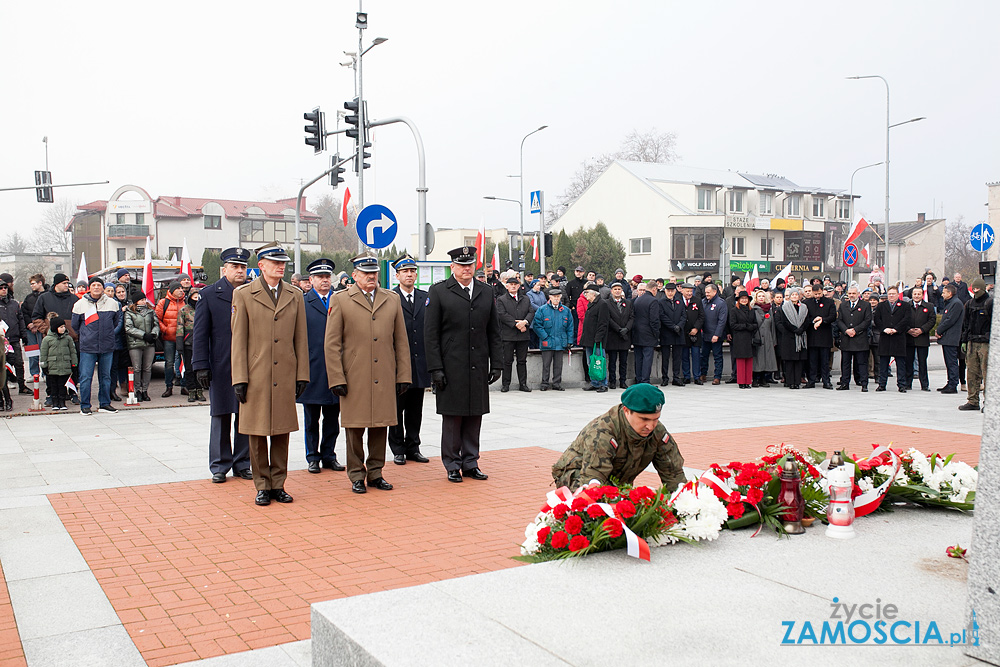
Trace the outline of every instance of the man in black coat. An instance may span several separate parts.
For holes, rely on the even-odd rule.
[[[322,466],[337,471],[344,471],[346,467],[338,462],[335,452],[335,445],[340,432],[340,398],[330,390],[326,366],[325,335],[330,305],[333,272],[335,268],[334,260],[327,258],[319,258],[307,266],[308,278],[311,287],[304,297],[308,336],[310,374],[308,386],[295,401],[303,405],[305,452],[308,472],[319,474]],[[322,436],[320,423],[322,417]]]
[[[972,296],[969,290],[969,285],[963,281],[962,273],[955,273],[953,281],[950,284],[954,285],[956,289],[956,297],[964,304],[973,297]]]
[[[44,336],[38,329],[38,323],[32,317],[34,307],[37,300],[48,288],[45,284],[43,274],[36,274],[29,277],[30,291],[21,302],[21,311],[27,330],[27,338],[25,348],[28,355],[29,369],[29,377],[37,374],[41,375],[40,368],[39,348]],[[51,400],[47,397],[46,402],[47,407],[51,405]]]
[[[957,288],[952,284],[946,284],[942,289],[942,297],[943,301],[942,318],[936,329],[936,338],[941,346],[947,371],[947,383],[937,390],[945,394],[957,394],[959,382],[959,349],[964,319],[964,308],[962,303],[957,297]]]
[[[636,383],[648,383],[650,378],[653,354],[653,350],[659,342],[660,330],[660,304],[648,289],[633,301],[634,321],[632,332],[632,342],[634,349]]]
[[[683,332],[681,352],[683,383],[688,384],[693,380],[695,384],[701,385],[700,372],[700,360],[701,332],[704,322],[704,315],[700,306],[700,300],[694,299],[694,286],[689,283],[682,283],[676,300],[683,306],[685,314],[685,323],[683,327]]]
[[[617,281],[611,285],[611,298],[607,300],[609,309],[609,326],[606,345],[608,356],[608,381],[611,388],[616,387],[616,369],[618,386],[623,389],[627,387],[627,366],[628,354],[631,344],[631,331],[634,325],[634,310],[632,302],[624,293],[623,282]]]
[[[907,331],[906,372],[907,378],[906,389],[912,389],[914,374],[914,360],[918,365],[918,375],[922,391],[930,391],[928,375],[927,358],[930,342],[929,332],[934,326],[936,322],[936,312],[934,306],[924,300],[924,289],[919,286],[914,286],[911,291],[911,301],[908,307],[912,309],[912,327]]]
[[[473,280],[476,251],[474,247],[464,246],[450,251],[452,276],[430,287],[425,314],[424,338],[427,366],[436,394],[437,413],[442,415],[442,434],[441,455],[449,482],[463,482],[463,476],[481,480],[489,478],[478,465],[482,416],[489,412],[489,385],[501,378],[502,352],[499,321],[492,290],[487,284]]]
[[[232,331],[231,325],[233,292],[235,288],[245,283],[247,263],[250,255],[249,250],[234,247],[222,251],[220,255],[223,262],[223,277],[200,291],[200,302],[194,324],[191,364],[201,388],[209,390],[211,419],[209,450],[210,470],[216,483],[225,482],[227,473],[232,469],[234,478],[253,479],[250,467],[249,437],[239,431],[239,406],[232,382],[231,357]]]
[[[585,285],[583,296],[589,302],[581,327],[580,345],[584,348],[584,363],[588,362],[591,356],[599,354],[604,345],[607,335],[610,318],[608,300],[600,298],[598,286],[594,282],[590,282]],[[608,391],[608,381],[607,376],[602,380],[598,380],[591,377],[590,384],[583,387],[585,391],[595,390],[602,393]]]
[[[527,372],[526,359],[530,336],[529,330],[534,317],[534,312],[526,295],[520,293],[520,280],[515,276],[506,278],[506,292],[496,298],[497,312],[500,324],[500,334],[503,350],[503,360],[501,382],[501,392],[509,391],[512,373],[512,367],[516,354],[519,391],[530,392],[527,382]]]
[[[836,325],[840,332],[841,374],[837,390],[849,390],[853,363],[854,381],[862,388],[862,392],[868,392],[869,329],[872,322],[872,312],[870,304],[860,298],[859,288],[855,283],[848,288],[846,298],[840,303]]]
[[[420,430],[422,422],[422,408],[426,388],[430,386],[430,376],[427,370],[424,339],[425,314],[428,298],[427,292],[415,287],[418,271],[416,260],[407,254],[393,262],[398,284],[393,290],[399,295],[409,345],[412,378],[408,389],[397,396],[397,424],[388,428],[388,443],[394,456],[394,464],[405,465],[407,460],[424,463],[429,459],[420,452]]]
[[[806,329],[809,355],[809,364],[810,376],[805,388],[812,388],[821,380],[824,389],[833,389],[830,377],[830,351],[833,346],[833,323],[837,317],[836,306],[832,298],[823,296],[822,282],[812,286],[812,298],[807,300],[807,307],[809,324]]]
[[[22,342],[27,345],[28,339],[28,330],[22,314],[21,304],[12,297],[12,279],[9,283],[5,277],[0,277],[0,321],[7,325],[5,336],[7,341],[13,349],[11,357],[16,382],[19,388],[19,393],[24,394],[33,393],[27,388],[24,377],[24,368],[22,350]],[[4,358],[3,350],[0,348],[0,363]]]
[[[665,386],[671,381],[670,372],[671,361],[673,369],[672,384],[676,386],[683,386],[681,363],[681,356],[683,343],[685,336],[684,328],[686,315],[684,306],[677,297],[677,287],[674,282],[665,283],[664,290],[659,300],[661,316],[659,340],[661,352],[661,379],[660,386]]]
[[[567,282],[563,288],[566,298],[564,302],[570,309],[574,318],[574,341],[578,338],[579,328],[580,324],[576,308],[577,303],[583,291],[586,282],[584,279],[584,266],[577,266],[574,271],[575,277]]]
[[[895,358],[897,387],[900,393],[905,393],[907,373],[905,369],[906,343],[907,331],[912,328],[912,310],[900,300],[898,290],[894,285],[887,289],[887,300],[880,302],[874,313],[874,326],[878,330],[879,374],[877,391],[886,391],[890,358]]]

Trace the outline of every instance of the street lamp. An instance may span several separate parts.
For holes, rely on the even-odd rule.
[[[484,196],[483,198],[488,200],[503,201],[515,203],[519,206],[521,222],[521,234],[519,238],[519,249],[523,252],[523,202],[520,200],[491,196]],[[509,246],[509,255],[508,259],[512,259],[512,248]],[[483,260],[485,264],[485,258]]]
[[[523,137],[520,146],[520,159],[518,179],[519,179],[519,195],[520,199],[518,203],[521,205],[520,226],[519,249],[523,251],[523,236],[524,230],[523,207],[523,147],[526,139],[532,135],[547,128],[547,125],[543,125],[529,133]]]

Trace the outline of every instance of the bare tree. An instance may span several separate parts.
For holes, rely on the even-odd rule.
[[[4,252],[17,254],[27,252],[29,245],[29,241],[18,232],[11,232],[4,237],[0,242],[0,251]]]
[[[30,245],[34,250],[42,252],[51,251],[68,252],[71,248],[71,235],[65,231],[67,225],[77,210],[76,205],[65,199],[60,199],[47,208],[36,228],[32,236]]]
[[[955,272],[974,277],[979,275],[979,270],[980,253],[973,250],[969,241],[971,232],[975,224],[966,223],[963,216],[958,216],[955,220],[946,222],[945,247],[945,271],[947,276],[952,276]]]

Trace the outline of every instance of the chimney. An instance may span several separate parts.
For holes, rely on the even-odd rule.
[[[179,207],[181,203],[181,197],[177,196],[175,196],[174,198],[173,196],[174,204],[174,205]]]
[[[925,221],[925,213],[918,213],[917,216],[917,222],[920,223],[924,223]]]

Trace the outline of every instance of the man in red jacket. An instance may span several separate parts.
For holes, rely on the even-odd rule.
[[[185,302],[185,298],[183,288],[180,282],[174,281],[169,284],[167,290],[167,296],[160,300],[156,306],[155,311],[163,343],[166,390],[161,397],[171,397],[174,384],[181,387],[182,383],[179,374],[175,374],[175,356],[177,352],[176,333],[178,315]],[[187,394],[186,389],[182,389],[181,394]]]

